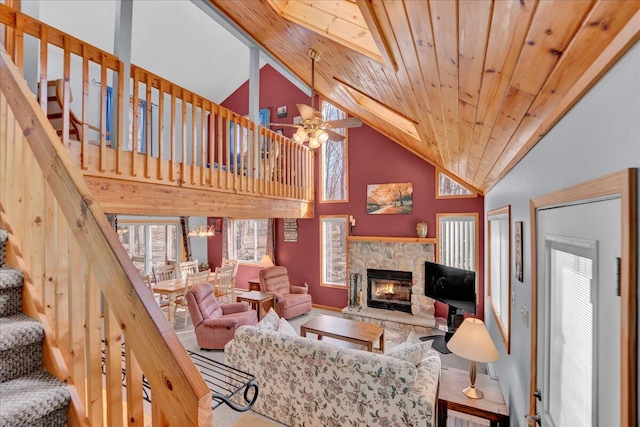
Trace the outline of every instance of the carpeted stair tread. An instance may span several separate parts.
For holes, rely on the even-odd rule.
[[[52,427],[65,425],[65,418],[52,420],[51,413],[64,411],[70,400],[70,393],[65,383],[58,380],[42,369],[28,375],[0,384],[0,427],[11,426],[43,426]]]
[[[4,266],[0,268],[0,290],[16,288],[20,288],[23,284],[23,273],[19,270]]]
[[[24,314],[22,313],[13,316],[0,318],[0,351],[6,351],[16,347],[42,342],[44,335],[43,327],[39,322]]]

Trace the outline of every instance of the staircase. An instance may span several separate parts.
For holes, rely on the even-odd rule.
[[[66,385],[58,380],[43,369],[41,352],[44,330],[41,324],[21,312],[21,297],[23,282],[23,275],[21,271],[5,266],[5,250],[9,234],[4,230],[0,230],[0,427],[11,426],[34,426],[51,427],[66,426],[67,422],[66,412],[70,399],[70,393]]]

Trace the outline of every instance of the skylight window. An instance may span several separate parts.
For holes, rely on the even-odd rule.
[[[377,28],[373,28],[373,34],[355,0],[314,1],[310,0],[267,0],[268,4],[282,17],[341,44],[355,51],[365,55],[381,63],[385,63],[385,59],[381,53],[379,46],[385,46],[380,38],[375,38],[378,34]]]

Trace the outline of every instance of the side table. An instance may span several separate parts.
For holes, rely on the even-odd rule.
[[[509,427],[509,414],[498,381],[491,379],[487,374],[477,374],[476,387],[484,393],[484,399],[472,399],[463,394],[462,390],[470,385],[469,371],[452,368],[441,370],[438,400],[438,427],[447,427],[447,411],[451,410],[475,416],[489,420],[491,427]]]
[[[264,302],[271,301],[271,307],[275,307],[275,297],[273,294],[265,293],[258,291],[252,291],[237,295],[237,301],[240,302],[247,301],[257,312],[257,317],[259,322],[262,318],[262,307]]]
[[[260,291],[260,279],[258,278],[253,278],[255,279],[250,279],[248,280],[249,288],[250,291]]]

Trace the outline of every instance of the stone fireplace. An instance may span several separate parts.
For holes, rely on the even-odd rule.
[[[348,236],[348,274],[359,273],[362,278],[362,309],[346,307],[342,311],[344,317],[380,324],[384,327],[412,330],[421,333],[429,333],[435,325],[434,308],[434,301],[424,295],[424,261],[434,262],[434,247],[435,239],[359,236]],[[372,299],[368,292],[368,270],[383,270],[411,272],[411,281],[409,310],[401,311],[372,307],[370,302]]]

